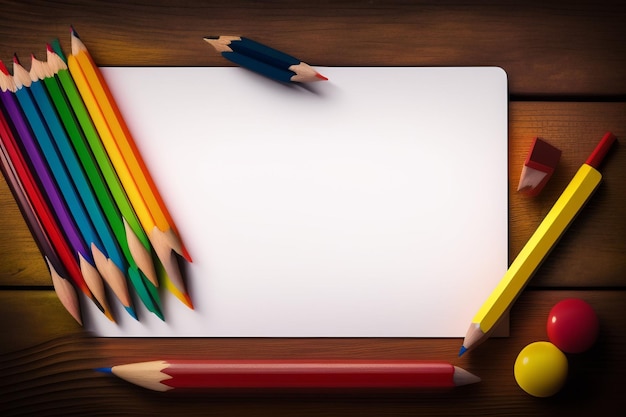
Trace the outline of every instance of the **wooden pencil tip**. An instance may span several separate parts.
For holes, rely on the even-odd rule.
[[[208,36],[203,38],[207,43],[211,44],[217,51],[221,53],[226,52],[232,52],[232,50],[229,46],[232,41],[240,40],[240,37],[232,36]]]
[[[137,321],[139,321],[138,317],[135,310],[132,306],[124,306],[125,310],[127,311],[129,315]]]
[[[8,69],[3,62],[3,61],[0,60],[0,70],[4,75],[9,76],[10,74],[8,70]]]
[[[114,323],[116,322],[110,310],[105,294],[101,276],[94,265],[93,265],[84,257],[82,253],[78,252],[79,263],[81,272],[87,285],[93,296],[98,302],[97,304],[105,316]]]
[[[181,249],[181,254],[187,262],[192,263],[193,261],[191,256],[187,249],[183,246]]]
[[[112,374],[112,368],[110,367],[102,367],[100,368],[95,368],[94,371],[103,373]]]
[[[111,322],[116,323],[116,321],[113,316],[111,312],[109,310],[105,310],[104,313],[105,317],[107,317]]]
[[[315,76],[321,80],[325,80],[324,81],[328,80],[328,78],[319,73],[316,73]]]
[[[185,305],[190,309],[193,310],[195,309],[193,303],[189,294],[188,293],[184,293],[183,295],[184,299],[182,300]]]
[[[461,357],[467,350],[468,349],[464,346],[462,346],[459,352],[458,356]]]
[[[464,369],[455,366],[454,379],[456,386],[460,386],[472,384],[476,383],[481,382],[481,378],[469,372]]]
[[[89,298],[96,306],[102,313],[106,314],[106,310],[103,306],[93,294],[91,294],[90,293]]]
[[[45,260],[49,268],[54,289],[60,301],[73,318],[77,321],[79,325],[83,326],[79,301],[75,289],[66,278],[61,276],[47,256],[46,255]]]

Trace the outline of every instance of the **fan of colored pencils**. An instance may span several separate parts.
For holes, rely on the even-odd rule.
[[[75,30],[71,27],[71,53],[66,56],[56,40],[47,46],[47,56],[45,62],[31,55],[29,71],[22,65],[17,56],[13,57],[12,73],[0,60],[0,159],[2,171],[35,240],[50,271],[52,283],[62,304],[77,321],[82,325],[81,297],[91,300],[106,317],[115,322],[107,295],[111,293],[133,318],[138,319],[135,299],[140,300],[147,310],[164,320],[159,290],[161,283],[188,307],[193,308],[178,263],[178,255],[191,263],[191,258],[181,239],[174,223],[103,77]]]

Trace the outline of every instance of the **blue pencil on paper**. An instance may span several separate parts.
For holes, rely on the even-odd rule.
[[[227,59],[242,67],[249,69],[272,79],[286,83],[291,82],[309,82],[327,80],[327,78],[320,74],[309,65],[294,57],[282,52],[247,38],[235,36],[220,36],[218,37],[205,37],[204,40],[211,45]]]

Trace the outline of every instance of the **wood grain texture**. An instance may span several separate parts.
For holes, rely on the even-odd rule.
[[[560,2],[535,0],[486,2],[462,1],[360,1],[354,0],[299,2],[284,0],[259,1],[153,0],[71,0],[67,1],[3,0],[0,32],[0,59],[9,60],[14,52],[26,58],[32,53],[45,56],[45,42],[58,36],[66,49],[69,42],[68,25],[73,24],[85,41],[97,63],[107,66],[230,65],[202,40],[203,36],[225,34],[244,35],[294,55],[313,65],[339,66],[434,65],[499,65],[509,73],[512,94],[551,95],[626,95],[626,78],[622,76],[626,63],[626,32],[622,29],[626,16],[626,7],[613,0]]]
[[[489,415],[493,416],[612,415],[626,407],[622,381],[626,370],[626,308],[626,155],[623,144],[626,133],[626,5],[612,0],[558,2],[537,0],[471,1],[467,0],[379,1],[338,0],[312,2],[237,0],[227,2],[206,0],[1,0],[0,59],[9,63],[14,53],[26,60],[32,52],[44,60],[45,43],[57,37],[68,52],[69,26],[74,24],[99,66],[230,66],[201,39],[207,35],[242,34],[294,55],[315,66],[396,66],[497,65],[507,70],[512,101],[509,107],[509,178],[510,258],[516,255],[605,131],[612,130],[619,139],[603,167],[604,182],[545,262],[511,312],[511,337],[490,339],[473,352],[457,358],[461,339],[93,339],[82,330],[63,308],[51,289],[49,274],[3,178],[0,182],[0,316],[4,322],[0,338],[0,416],[168,416],[172,415],[201,416],[342,416]],[[449,360],[484,378],[482,383],[443,392],[404,392],[334,393],[262,392],[160,395],[92,371],[94,367],[169,357],[232,358],[396,358]],[[518,388],[511,372],[517,353],[530,342],[546,339],[545,322],[551,305],[568,296],[582,297],[592,304],[601,318],[601,337],[589,353],[569,356],[570,376],[566,387],[553,398],[533,399]],[[515,192],[524,158],[534,136],[539,136],[564,151],[557,171],[540,195],[530,199]]]
[[[537,416],[562,415],[582,416],[607,412],[626,405],[621,383],[626,367],[626,335],[620,330],[625,325],[623,311],[624,291],[527,291],[512,310],[511,330],[515,337],[488,340],[478,350],[456,359],[460,339],[307,339],[242,338],[146,339],[91,338],[75,331],[46,341],[31,339],[29,348],[2,355],[0,362],[0,408],[4,416],[57,415],[136,416],[179,415],[194,416],[209,415],[232,416],[255,415],[291,416],[350,415],[378,416],[383,415],[490,415]],[[452,390],[417,392],[335,392],[261,391],[193,393],[157,393],[134,386],[114,377],[97,373],[92,368],[143,360],[154,360],[164,358],[236,359],[305,358],[367,358],[448,360],[482,377],[481,383]],[[573,296],[582,297],[594,307],[601,321],[601,336],[589,352],[569,356],[569,377],[565,388],[553,398],[539,399],[529,396],[517,386],[512,373],[513,364],[520,350],[533,341],[546,340],[545,325],[550,308],[561,299]],[[28,306],[12,310],[15,315],[30,314]],[[56,314],[50,312],[50,320],[65,313],[60,308]],[[20,330],[10,320],[8,330]]]
[[[4,177],[0,174],[0,285],[52,285],[45,263],[34,241],[25,221],[11,192]]]
[[[580,167],[584,163],[606,131],[612,131],[619,139],[610,151],[600,170],[604,176],[602,182],[588,203],[574,220],[531,281],[531,286],[572,287],[593,287],[624,286],[626,282],[626,201],[626,155],[624,147],[626,136],[626,103],[613,103],[515,102],[510,104],[509,133],[509,205],[510,243],[509,251],[511,262],[535,230]],[[535,198],[515,192],[523,164],[533,138],[538,136],[560,149],[562,154],[558,167],[542,192]]]

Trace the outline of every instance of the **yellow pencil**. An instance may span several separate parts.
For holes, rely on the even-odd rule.
[[[177,252],[191,263],[191,257],[181,241],[172,219],[152,180],[109,90],[99,70],[91,58],[88,51],[72,28],[71,39],[72,53],[68,58],[68,67],[88,110],[105,148],[142,226],[147,234],[159,259],[162,263],[172,286],[168,285],[175,295],[189,307],[193,308],[191,300],[186,292],[177,261],[171,251]]]
[[[582,208],[599,184],[602,176],[598,168],[605,155],[616,139],[612,133],[607,132],[585,163],[581,166],[576,174],[537,229],[512,263],[502,279],[474,317],[463,342],[459,356],[487,339],[491,331],[512,305],[543,260],[578,213]]]

